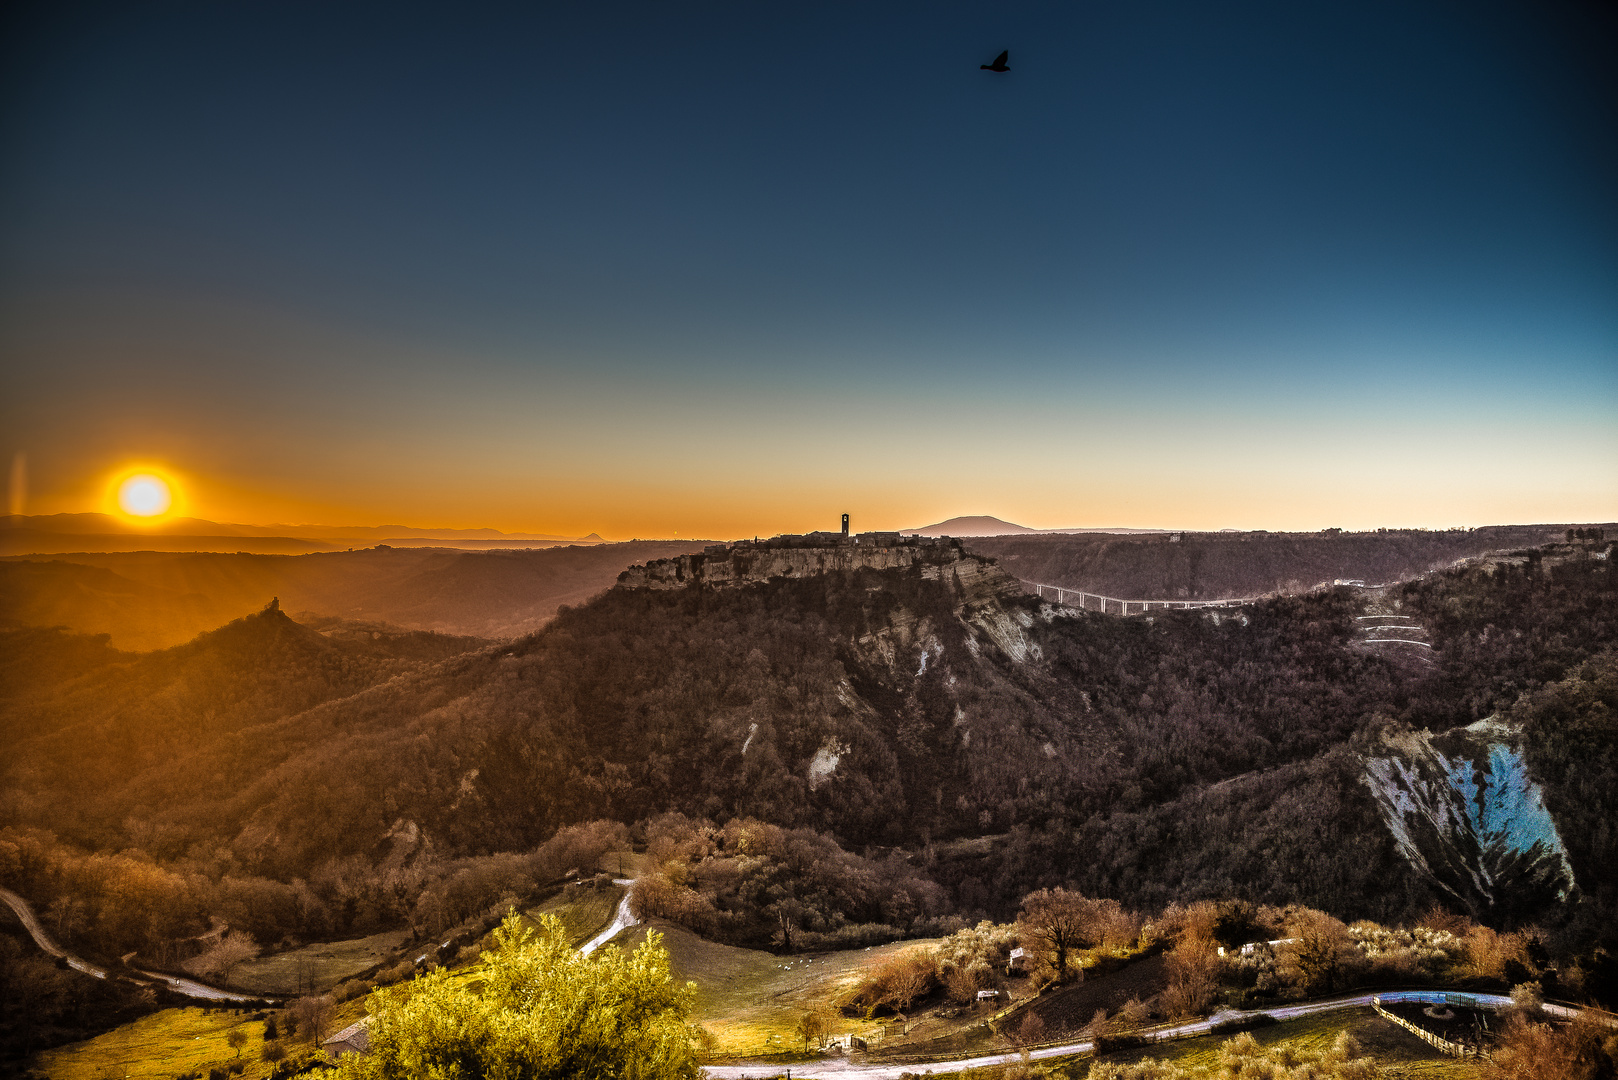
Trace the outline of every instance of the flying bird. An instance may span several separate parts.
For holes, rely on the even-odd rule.
[[[981,70],[988,70],[1000,73],[1010,72],[1010,69],[1007,63],[1009,54],[1009,50],[1005,50],[990,64],[979,65]]]

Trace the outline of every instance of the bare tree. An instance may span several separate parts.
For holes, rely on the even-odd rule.
[[[801,1015],[795,1029],[796,1033],[804,1039],[804,1051],[808,1052],[812,1040],[818,1045],[826,1033],[827,1029],[826,1019],[820,1014],[809,1010]]]
[[[1303,908],[1296,911],[1288,923],[1289,939],[1281,946],[1279,959],[1283,975],[1292,983],[1312,993],[1333,991],[1356,951],[1343,923],[1330,915],[1314,909]]]
[[[301,997],[292,1003],[289,1010],[296,1019],[296,1028],[312,1045],[319,1046],[325,1036],[331,1013],[332,1001],[330,997],[322,995]]]
[[[1169,982],[1162,996],[1163,1006],[1171,1015],[1184,1016],[1200,1014],[1206,1010],[1217,990],[1220,961],[1210,938],[1186,937],[1181,940],[1165,959]]]
[[[1071,951],[1094,944],[1097,939],[1097,923],[1100,905],[1077,892],[1059,888],[1043,889],[1024,896],[1018,922],[1025,936],[1045,946],[1054,956],[1053,964],[1059,980],[1066,976],[1068,955]]]
[[[80,901],[64,896],[53,900],[47,909],[46,915],[53,925],[58,942],[68,943],[83,926],[85,905]]]
[[[247,933],[239,931],[233,931],[224,935],[217,944],[205,952],[187,961],[182,965],[185,970],[201,978],[222,980],[228,978],[230,972],[236,965],[259,954],[260,948]]]

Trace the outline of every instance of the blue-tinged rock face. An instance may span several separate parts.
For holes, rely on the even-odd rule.
[[[1438,735],[1408,732],[1386,738],[1383,755],[1365,758],[1365,780],[1401,852],[1422,875],[1478,915],[1524,913],[1567,899],[1575,884],[1570,862],[1538,785],[1529,775],[1517,730],[1492,718]]]

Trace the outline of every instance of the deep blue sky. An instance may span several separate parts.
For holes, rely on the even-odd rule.
[[[192,510],[213,517],[386,519],[607,533],[728,535],[810,527],[846,507],[875,528],[983,511],[1037,525],[1356,526],[1618,518],[1618,39],[1611,4],[1423,4],[669,5],[44,4],[15,8],[6,27],[0,226],[1,424],[32,465],[32,511],[88,508],[107,472],[132,459],[159,461],[190,481]],[[1003,77],[977,69],[1006,47],[1014,70]]]

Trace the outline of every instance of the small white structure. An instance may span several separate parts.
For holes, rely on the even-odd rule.
[[[977,991],[977,999],[979,1002],[988,1001],[992,1001],[998,998],[1001,992],[996,989],[987,989]]]
[[[1022,970],[1026,962],[1026,950],[1022,947],[1017,947],[1010,951],[1007,965],[1008,971]]]

